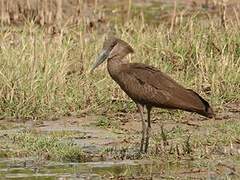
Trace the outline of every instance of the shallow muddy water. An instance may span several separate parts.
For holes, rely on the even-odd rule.
[[[128,174],[132,176],[139,176],[142,172],[143,169],[148,169],[151,165],[151,161],[128,161],[130,160],[122,161],[114,161],[100,162],[78,163],[68,163],[50,162],[39,165],[36,162],[29,159],[28,160],[20,159],[0,159],[0,175],[1,179],[61,179],[98,179],[114,177]]]
[[[205,168],[198,167],[197,162],[191,161],[185,161],[174,163],[166,163],[156,162],[148,160],[135,160],[113,161],[106,161],[79,163],[73,163],[47,162],[37,162],[33,160],[29,159],[0,159],[0,179],[70,179],[91,179],[95,180],[102,179],[168,179],[214,179],[223,178],[238,179],[239,175],[236,170],[222,164],[218,163],[213,166],[213,164],[206,164]]]

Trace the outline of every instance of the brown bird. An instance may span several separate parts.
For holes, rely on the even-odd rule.
[[[102,63],[107,59],[107,68],[110,75],[115,82],[118,83],[122,90],[135,102],[140,113],[142,124],[142,136],[140,150],[142,152],[147,152],[151,127],[150,114],[152,107],[164,108],[171,109],[178,109],[190,112],[195,112],[211,119],[214,115],[213,111],[208,102],[206,101],[199,95],[191,89],[187,89],[180,85],[170,77],[159,70],[153,67],[144,64],[138,63],[128,63],[123,60],[126,55],[134,52],[132,47],[124,41],[115,37],[111,37],[104,41],[102,50],[91,70],[91,72]],[[143,116],[144,106],[147,110],[147,127]],[[145,140],[145,146],[143,145]]]

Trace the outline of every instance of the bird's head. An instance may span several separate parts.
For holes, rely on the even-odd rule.
[[[117,58],[122,58],[128,54],[134,52],[132,47],[129,44],[122,40],[115,37],[109,37],[111,38],[107,38],[104,42],[103,47],[94,64],[91,70],[91,72],[106,60],[108,59]]]

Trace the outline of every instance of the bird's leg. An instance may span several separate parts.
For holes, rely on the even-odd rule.
[[[146,136],[145,149],[145,153],[147,153],[149,143],[149,139],[151,131],[151,124],[150,117],[151,107],[147,107],[147,123]]]
[[[140,115],[142,123],[142,137],[141,141],[140,152],[143,152],[143,147],[145,138],[146,126],[144,118],[144,113],[143,115],[144,108],[141,104],[137,104],[137,105]]]

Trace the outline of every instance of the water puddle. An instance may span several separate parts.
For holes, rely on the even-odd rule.
[[[128,174],[132,176],[136,176],[142,173],[142,170],[147,168],[152,165],[152,161],[133,161],[129,160],[123,161],[111,161],[99,162],[77,163],[69,163],[47,162],[49,163],[39,165],[35,161],[19,159],[0,159],[0,177],[6,179],[29,179],[33,178],[42,179],[54,179],[52,178],[63,179],[61,178],[70,179],[74,178],[83,179],[89,178],[92,179],[100,179],[103,177],[107,178],[108,177],[119,176]]]
[[[194,161],[184,160],[173,162],[167,162],[163,163],[149,160],[134,160],[112,161],[104,161],[80,163],[43,162],[37,162],[36,160],[26,159],[0,159],[0,179],[70,179],[91,179],[95,180],[102,179],[109,179],[111,178],[120,179],[173,179],[177,178],[184,179],[204,179],[229,178],[231,179],[240,177],[237,170],[228,165],[216,161],[199,165],[200,162]]]

